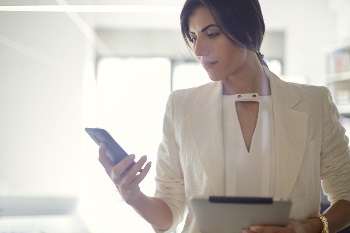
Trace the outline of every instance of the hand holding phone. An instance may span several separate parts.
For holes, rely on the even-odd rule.
[[[101,142],[102,143],[106,144],[106,154],[111,161],[115,164],[117,164],[118,163],[128,155],[124,150],[113,138],[105,129],[97,128],[85,128],[85,130],[96,143],[100,146]],[[134,163],[127,168],[128,171],[131,167],[132,167]]]
[[[125,201],[126,203],[131,204],[138,197],[141,192],[139,185],[148,173],[151,167],[151,162],[147,162],[147,156],[142,156],[135,164],[134,160],[124,171],[124,165],[114,167],[110,164],[106,164],[105,158],[103,158],[103,162],[100,161],[104,167],[107,173],[117,188],[121,196]],[[106,155],[115,165],[129,155],[121,147],[112,137],[106,130],[99,128],[85,128],[85,130],[96,143],[100,146],[103,142],[106,146]],[[131,172],[125,172],[130,170],[133,166],[137,167],[138,171]],[[100,156],[103,155],[104,157],[104,149],[101,151],[100,149]],[[132,159],[136,157],[129,156]],[[125,161],[129,164],[131,161]],[[127,176],[124,174],[131,173]]]

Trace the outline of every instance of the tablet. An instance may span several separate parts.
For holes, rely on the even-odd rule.
[[[202,233],[241,233],[243,229],[248,229],[250,226],[259,225],[287,226],[292,204],[290,200],[286,200],[270,198],[248,197],[218,196],[195,196],[190,199],[190,202],[199,228]]]

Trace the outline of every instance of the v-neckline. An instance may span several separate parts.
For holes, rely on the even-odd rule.
[[[259,123],[259,121],[260,103],[257,101],[243,101],[246,102],[257,102],[257,105],[256,116],[253,129],[245,129],[251,132],[249,132],[243,131],[243,129],[242,125],[244,121],[246,119],[246,114],[248,114],[248,112],[239,114],[238,110],[237,109],[237,104],[249,104],[247,103],[243,103],[237,102],[236,101],[234,105],[236,122],[238,122],[240,133],[240,140],[244,147],[247,154],[251,154],[250,153],[253,147],[254,140],[254,136]],[[247,125],[250,126],[251,122],[248,122]],[[245,137],[245,133],[249,134]],[[243,114],[243,116],[239,116],[242,115]]]

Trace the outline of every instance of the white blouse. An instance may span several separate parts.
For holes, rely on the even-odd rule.
[[[225,195],[238,196],[272,197],[274,193],[275,170],[274,129],[272,107],[272,101],[271,96],[259,96],[254,92],[249,94],[223,95],[223,117],[225,160]],[[255,101],[259,102],[259,112],[256,127],[252,139],[249,152],[247,150],[242,133],[236,110],[236,101]]]

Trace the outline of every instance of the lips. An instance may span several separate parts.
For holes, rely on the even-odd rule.
[[[202,66],[207,70],[211,68],[216,64],[219,62],[217,61],[203,61],[205,62],[201,62]]]

